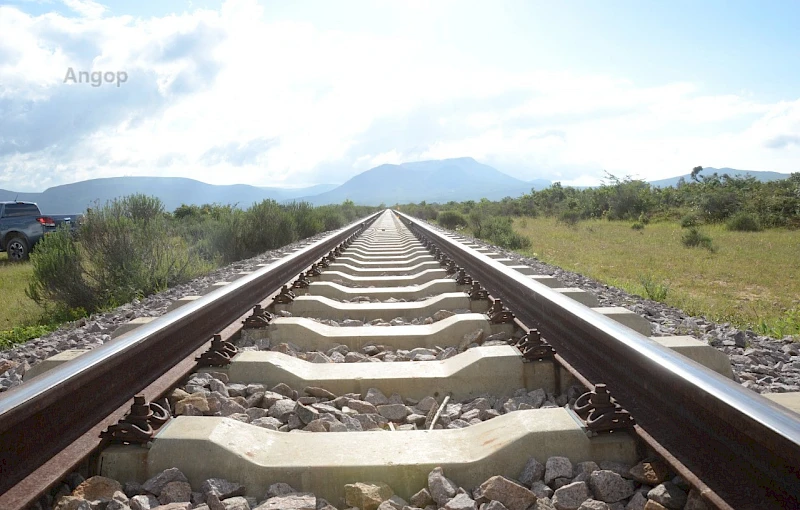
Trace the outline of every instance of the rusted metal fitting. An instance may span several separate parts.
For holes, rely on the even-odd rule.
[[[296,296],[285,284],[281,289],[280,293],[273,299],[273,304],[289,304],[293,301]]]
[[[308,277],[313,277],[320,276],[321,274],[320,265],[316,263],[313,263],[311,267],[306,273]]]
[[[273,318],[274,316],[259,304],[254,306],[252,314],[243,321],[243,329],[258,329],[267,327]]]
[[[130,411],[116,424],[110,426],[100,434],[101,438],[117,443],[144,444],[152,440],[155,434],[155,430],[168,421],[171,417],[170,410],[155,402],[147,404],[144,395],[136,395]]]
[[[214,366],[225,366],[231,363],[233,357],[238,353],[238,349],[231,342],[223,341],[221,335],[216,334],[212,338],[211,346],[209,350],[199,356],[196,360],[199,366],[207,367]]]
[[[556,354],[555,350],[551,345],[541,338],[540,332],[536,329],[532,329],[518,341],[516,345],[522,354],[524,359],[531,360],[552,359]]]
[[[573,407],[574,411],[585,421],[588,429],[594,432],[604,432],[629,428],[635,426],[635,421],[628,411],[623,409],[610,394],[605,384],[599,383],[595,385],[595,390],[582,394],[576,401]]]
[[[475,280],[473,280],[471,289],[468,293],[470,300],[487,300],[489,296],[488,291],[482,288],[479,282]]]
[[[500,324],[513,322],[515,318],[514,314],[505,308],[501,300],[495,299],[487,313],[492,324]]]
[[[473,281],[471,277],[466,272],[462,267],[458,267],[456,273],[456,281],[457,285],[471,285]]]
[[[323,257],[320,260],[319,264],[321,267],[328,268],[333,261],[333,259],[329,256],[327,255]]]
[[[305,273],[301,272],[296,280],[292,284],[291,289],[297,289],[308,288],[310,284],[309,280],[306,278]]]
[[[448,259],[450,261],[447,263],[446,270],[446,274],[449,275],[455,274],[458,270],[459,268],[455,261]]]

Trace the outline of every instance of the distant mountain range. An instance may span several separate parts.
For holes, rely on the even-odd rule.
[[[760,181],[765,182],[789,178],[790,174],[785,174],[776,172],[766,171],[739,170],[725,167],[723,168],[704,167],[702,172],[698,176],[710,176],[715,173],[721,176],[726,175],[733,177],[753,177]],[[682,177],[687,183],[691,182],[691,174],[684,175],[660,180],[650,181],[650,184],[657,187],[675,187]]]
[[[269,198],[278,201],[286,201],[309,195],[315,195],[338,187],[334,184],[324,184],[302,188],[283,188],[261,187],[240,184],[230,185],[213,185],[187,178],[169,177],[115,177],[88,180],[49,188],[42,193],[22,193],[0,189],[0,200],[15,200],[36,202],[44,214],[71,214],[83,212],[95,202],[104,203],[115,198],[136,193],[159,197],[168,211],[173,211],[182,204],[194,204],[199,205],[208,203],[235,204],[245,208]]]
[[[452,201],[479,200],[483,198],[498,200],[508,196],[515,197],[535,189],[542,189],[550,186],[551,181],[542,179],[525,181],[512,177],[493,168],[467,157],[461,158],[405,163],[398,165],[385,164],[371,169],[355,176],[337,188],[315,196],[308,196],[303,199],[316,205],[336,203],[349,199],[358,204],[377,205],[381,203],[389,205],[423,201],[444,203]]]
[[[534,189],[541,190],[553,184],[547,179],[524,181],[510,176],[492,167],[467,157],[462,158],[405,163],[398,165],[385,164],[362,172],[341,185],[325,184],[303,188],[283,188],[261,187],[240,184],[228,185],[213,185],[187,178],[165,177],[122,177],[95,179],[52,187],[40,193],[21,193],[0,189],[0,200],[16,200],[37,202],[44,214],[70,214],[82,212],[96,202],[102,203],[115,198],[136,193],[159,197],[169,212],[184,204],[200,204],[210,203],[235,204],[244,208],[268,198],[282,202],[294,200],[307,201],[315,205],[338,204],[348,199],[362,205],[390,205],[424,201],[444,203],[451,201],[479,200],[483,198],[498,200],[508,196],[517,197]],[[750,175],[762,181],[784,179],[790,175],[773,172],[744,171],[727,168],[717,169],[708,167],[700,175],[710,175],[715,172],[735,176]],[[652,181],[651,185],[663,187],[676,185],[682,176],[689,183],[690,174],[677,177]]]

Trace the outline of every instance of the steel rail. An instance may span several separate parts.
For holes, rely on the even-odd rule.
[[[423,222],[397,212],[412,230],[430,241],[505,304],[524,323],[539,330],[560,356],[594,384],[605,382],[611,393],[636,420],[639,428],[654,438],[731,507],[738,509],[796,508],[800,499],[800,421],[797,414],[666,348],[638,333],[446,236]]]
[[[212,335],[225,329],[228,325],[349,237],[361,231],[378,217],[379,212],[360,220],[253,273],[163,316],[7,392],[0,396],[0,509],[12,508],[8,495],[17,484],[22,485],[37,469],[89,431],[94,429],[138,393],[203,346]],[[80,447],[80,453],[87,455],[101,442],[99,438]],[[63,467],[68,471],[74,464]]]

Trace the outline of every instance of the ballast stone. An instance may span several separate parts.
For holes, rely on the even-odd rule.
[[[501,476],[493,476],[481,485],[481,491],[483,496],[489,499],[501,502],[508,510],[525,510],[530,506],[536,502],[537,497],[533,492],[518,484]]]
[[[556,490],[552,499],[553,505],[557,510],[577,510],[583,502],[591,498],[591,494],[587,485],[585,482],[575,482],[563,486]]]
[[[613,471],[605,470],[593,471],[589,476],[589,485],[595,497],[600,500],[607,503],[614,503],[629,497],[633,494],[634,490],[632,483]]]

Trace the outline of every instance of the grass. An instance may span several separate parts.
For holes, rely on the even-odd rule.
[[[41,318],[43,310],[40,306],[25,295],[25,291],[32,275],[33,268],[30,262],[16,263],[9,261],[5,252],[0,254],[0,298],[3,304],[0,308],[0,330],[7,330],[20,325],[36,323]]]
[[[678,222],[650,223],[644,230],[631,230],[631,223],[600,220],[582,221],[571,227],[553,218],[517,218],[514,223],[515,229],[532,241],[532,248],[520,251],[550,263],[645,297],[650,296],[694,315],[702,315],[719,322],[730,322],[740,328],[750,328],[759,333],[777,337],[800,334],[800,278],[795,276],[800,266],[800,237],[796,231],[773,229],[757,232],[730,231],[723,225],[709,225],[701,228],[713,241],[715,252],[684,247],[680,238],[685,231]]]
[[[57,328],[56,324],[51,324],[44,315],[44,309],[26,296],[25,292],[33,270],[30,262],[16,263],[9,261],[5,252],[0,254],[0,298],[3,304],[0,308],[0,349],[41,336]]]

